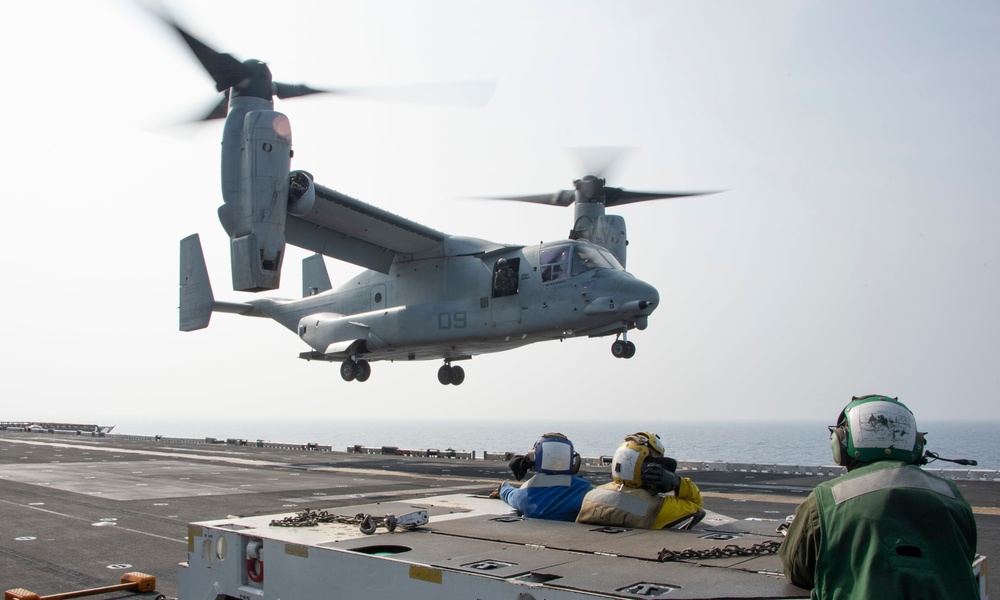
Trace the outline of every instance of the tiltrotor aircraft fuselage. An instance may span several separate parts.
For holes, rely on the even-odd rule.
[[[460,384],[466,375],[453,363],[479,354],[509,350],[535,342],[582,336],[616,336],[611,351],[618,358],[631,358],[636,351],[626,332],[643,328],[660,301],[656,288],[625,271],[627,239],[624,218],[605,214],[605,206],[692,194],[632,192],[605,186],[603,179],[591,175],[575,182],[575,190],[509,199],[564,206],[575,204],[575,222],[567,239],[529,246],[506,245],[442,233],[314,183],[311,173],[291,169],[291,129],[287,116],[274,110],[273,99],[324,92],[303,86],[273,82],[267,65],[255,60],[241,61],[213,50],[171,22],[228,98],[208,118],[225,117],[221,164],[223,204],[217,213],[231,240],[231,266],[234,291],[255,292],[278,289],[286,243],[317,253],[303,260],[303,298],[291,300],[259,298],[237,303],[215,301],[197,234],[181,241],[180,330],[190,331],[207,327],[212,311],[270,318],[297,334],[310,349],[300,354],[303,359],[340,362],[342,379],[364,381],[371,375],[370,362],[443,359],[437,378],[443,384]],[[332,286],[323,261],[324,255],[364,267],[366,271],[336,288]]]

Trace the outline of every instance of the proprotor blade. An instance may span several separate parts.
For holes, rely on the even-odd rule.
[[[274,82],[274,94],[280,99],[304,96],[306,95],[326,93],[335,93],[337,91],[316,89],[303,84],[286,84],[278,82]]]
[[[222,92],[241,83],[253,74],[248,69],[241,61],[228,54],[216,51],[200,40],[192,35],[175,22],[167,17],[161,16],[159,17],[180,34],[199,61],[215,82],[217,91]]]
[[[562,190],[551,194],[515,196],[486,197],[483,199],[517,201],[566,207],[573,203],[574,199],[574,191]]]
[[[496,87],[496,81],[446,82],[391,85],[354,88],[339,88],[319,91],[322,92],[371,100],[440,106],[449,106],[473,108],[480,108],[486,105],[492,97]]]
[[[663,192],[637,192],[624,190],[620,188],[605,187],[605,206],[614,206],[652,200],[704,195],[718,193],[718,191]]]
[[[584,174],[606,179],[610,178],[613,168],[632,152],[632,148],[626,147],[604,146],[597,146],[593,147],[581,147],[570,149]]]
[[[214,107],[198,120],[202,121],[206,121],[219,119],[223,119],[227,116],[229,95],[227,90],[223,95],[220,101],[213,106]]]
[[[333,94],[409,103],[474,107],[483,107],[491,98],[496,86],[496,81],[432,83],[344,89],[320,89],[301,84],[289,84],[272,81],[270,70],[264,62],[254,59],[241,61],[229,54],[217,51],[182,27],[162,9],[149,11],[179,34],[214,81],[218,92],[227,92],[227,96],[198,120],[210,120],[225,117],[228,104],[228,96],[251,96],[269,100],[276,96],[281,99],[317,94]]]

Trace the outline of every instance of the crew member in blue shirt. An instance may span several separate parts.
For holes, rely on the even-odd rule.
[[[505,481],[499,488],[499,498],[528,518],[574,521],[580,509],[583,498],[593,487],[589,481],[577,475],[581,461],[580,455],[574,451],[572,442],[562,433],[546,433],[537,439],[532,450],[525,455],[516,455],[509,465],[518,482],[526,475],[529,469],[536,473],[518,488]]]

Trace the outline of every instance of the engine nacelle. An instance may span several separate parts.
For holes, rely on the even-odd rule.
[[[290,182],[291,140],[290,124],[286,116],[260,105],[262,100],[237,96],[231,103],[223,140],[222,180],[225,205],[219,215],[231,239],[231,264],[234,291],[259,291],[279,288],[285,245],[285,227],[287,218]]]
[[[316,198],[316,192],[312,175],[305,171],[297,170],[290,173],[290,182],[288,204],[288,213],[297,216],[303,216],[309,213],[314,207]]]
[[[570,234],[570,239],[584,239],[609,250],[624,268],[626,266],[627,252],[627,232],[624,218],[618,215],[608,215],[601,212],[597,214],[587,214],[586,210],[596,206],[603,210],[603,205],[593,204],[583,205],[583,211],[578,210],[574,227]]]
[[[612,253],[622,266],[626,267],[627,249],[627,243],[626,226],[624,218],[618,215],[606,215],[599,216],[591,233],[590,241],[607,249]]]

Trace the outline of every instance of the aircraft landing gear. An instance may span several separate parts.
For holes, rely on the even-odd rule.
[[[340,368],[341,377],[346,381],[351,381],[355,380],[361,382],[367,381],[371,375],[371,367],[368,361],[364,360],[357,361],[353,359],[348,359],[343,362]]]
[[[635,344],[627,340],[623,334],[621,339],[617,339],[613,342],[611,350],[613,355],[617,358],[631,359],[636,353],[636,348]]]
[[[464,381],[465,377],[464,369],[459,366],[451,366],[449,361],[438,370],[438,381],[443,385],[459,385]]]

